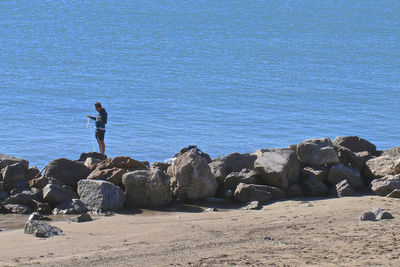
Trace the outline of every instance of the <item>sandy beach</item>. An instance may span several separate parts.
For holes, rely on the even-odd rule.
[[[95,221],[87,223],[70,223],[65,221],[52,223],[64,230],[65,236],[41,239],[23,233],[23,229],[0,232],[0,254],[2,266],[147,266],[284,266],[400,266],[399,253],[399,200],[372,196],[333,199],[280,201],[266,206],[258,211],[231,210],[218,212],[145,212],[141,214],[129,215],[120,214],[108,217],[96,217]],[[385,220],[377,222],[363,222],[358,219],[361,213],[376,206],[389,210],[396,218],[392,220]]]

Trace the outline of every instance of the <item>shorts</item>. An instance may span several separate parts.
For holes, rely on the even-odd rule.
[[[96,130],[95,134],[96,140],[100,141],[104,141],[105,133],[107,131],[103,130]]]

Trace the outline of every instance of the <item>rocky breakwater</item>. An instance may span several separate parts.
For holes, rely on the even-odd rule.
[[[333,141],[328,138],[306,140],[298,144],[278,149],[261,149],[251,153],[234,153],[221,158],[214,159],[194,146],[186,147],[176,154],[171,163],[154,163],[142,162],[126,156],[111,158],[99,153],[83,153],[78,160],[58,159],[49,162],[43,174],[35,167],[29,167],[29,162],[23,159],[0,154],[0,212],[27,214],[34,212],[45,215],[52,214],[84,214],[89,211],[99,213],[136,208],[157,208],[169,205],[175,201],[184,202],[192,202],[213,197],[224,198],[237,203],[248,203],[256,201],[261,205],[273,200],[297,197],[342,197],[371,192],[380,196],[400,197],[400,147],[384,151],[378,151],[374,145],[358,136],[336,137]]]

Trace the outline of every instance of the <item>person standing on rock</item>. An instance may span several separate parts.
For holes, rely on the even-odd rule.
[[[105,154],[105,144],[104,139],[106,130],[105,126],[107,123],[107,119],[108,115],[106,111],[102,106],[100,102],[96,102],[94,105],[95,109],[98,113],[99,114],[95,117],[91,116],[92,115],[87,115],[88,118],[96,121],[95,124],[96,131],[95,132],[95,136],[97,141],[99,145],[100,153]]]

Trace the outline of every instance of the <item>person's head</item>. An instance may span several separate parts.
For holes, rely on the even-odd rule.
[[[94,105],[95,109],[98,111],[102,110],[102,106],[100,102],[96,102]]]

